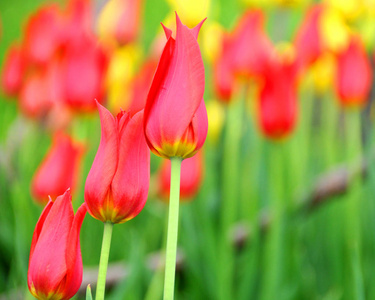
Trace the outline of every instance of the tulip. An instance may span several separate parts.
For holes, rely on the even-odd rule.
[[[106,41],[112,42],[114,41],[121,45],[123,45],[135,41],[138,36],[140,26],[141,16],[143,8],[143,1],[139,0],[110,0],[105,5],[99,16],[98,27],[99,36]]]
[[[181,166],[180,191],[180,195],[181,201],[192,199],[197,193],[200,187],[202,181],[203,173],[203,162],[202,151],[199,151],[196,155],[190,158],[183,160]],[[162,165],[160,169],[159,176],[159,194],[163,199],[168,200],[170,191],[171,171],[171,164],[170,160],[163,160]]]
[[[370,91],[372,83],[372,73],[371,64],[361,40],[353,35],[348,46],[345,50],[338,54],[337,61],[336,88],[339,99],[341,104],[346,107],[351,106],[360,107],[366,104]]]
[[[63,59],[62,82],[64,94],[64,100],[68,106],[80,111],[91,111],[96,108],[94,99],[102,100],[104,93],[104,79],[108,63],[106,54],[102,48],[96,45],[95,41],[93,39],[86,37],[67,48]]]
[[[24,71],[26,66],[26,62],[21,49],[16,45],[12,45],[8,50],[4,64],[2,72],[2,88],[4,92],[7,96],[17,96],[21,88],[23,79]]]
[[[146,143],[143,131],[143,111],[138,112],[131,118],[127,112],[121,111],[115,119],[110,112],[97,102],[101,123],[102,132],[100,144],[85,185],[85,198],[90,214],[95,218],[104,222],[118,223],[122,223],[135,217],[143,208],[146,203],[149,185],[150,169],[150,153]]]
[[[296,68],[294,63],[277,60],[273,60],[269,65],[265,72],[263,85],[260,90],[259,99],[259,115],[258,119],[260,128],[263,134],[270,139],[279,140],[284,138],[291,134],[295,126],[297,118],[297,105]]]
[[[44,204],[48,201],[48,196],[54,198],[63,193],[66,189],[71,187],[74,191],[77,181],[77,177],[83,152],[83,146],[80,144],[74,143],[70,137],[62,133],[58,133],[54,136],[52,145],[43,161],[37,170],[33,178],[31,186],[32,194],[39,203]]]
[[[28,59],[33,63],[40,65],[46,65],[49,61],[66,42],[63,27],[64,26],[60,11],[56,5],[52,5],[50,6],[46,6],[37,11],[29,20],[26,26],[25,38],[23,47]]]
[[[81,226],[87,210],[85,203],[80,207],[75,215],[74,214],[71,202],[72,197],[69,188],[64,194],[60,196],[54,201],[51,198],[44,209],[36,225],[32,240],[29,260],[28,279],[28,286],[32,295],[39,299],[69,299],[73,297],[80,287],[82,280],[82,270],[83,270],[79,236]]]
[[[203,98],[205,80],[204,75],[204,67],[199,46],[196,40],[203,21],[191,30],[182,24],[176,13],[176,40],[172,36],[172,31],[164,26],[167,41],[159,62],[148,96],[145,109],[144,126],[146,140],[152,152],[159,156],[166,158],[175,157],[187,158],[192,156],[203,146],[207,133],[208,125],[207,114]]]
[[[208,16],[209,12],[210,12],[211,0],[191,0],[187,1],[183,0],[167,0],[173,12],[174,11],[179,11],[182,18],[186,22],[187,26],[192,26],[197,23],[204,18]],[[217,5],[219,3],[214,3]]]
[[[321,55],[324,50],[324,46],[320,32],[320,21],[323,10],[323,6],[319,5],[316,5],[311,7],[308,11],[302,24],[299,29],[295,38],[294,43],[296,49],[297,55],[297,61],[298,67],[302,70],[309,66],[317,60]]]
[[[111,54],[106,77],[106,83],[108,88],[107,97],[107,103],[111,111],[119,111],[121,109],[128,111],[130,99],[131,82],[135,74],[136,65],[138,65],[141,58],[140,46],[133,44],[129,44],[122,47],[116,48]],[[143,93],[147,93],[149,86],[146,89]],[[142,110],[144,108],[143,104]],[[150,80],[151,83],[152,78]]]
[[[221,100],[229,101],[235,88],[236,80],[238,76],[246,76],[248,77],[259,76],[263,73],[264,69],[267,64],[272,52],[272,44],[266,35],[263,30],[264,17],[262,12],[257,10],[252,10],[245,13],[241,18],[233,31],[224,35],[222,39],[222,50],[214,66],[214,82],[216,91]]]

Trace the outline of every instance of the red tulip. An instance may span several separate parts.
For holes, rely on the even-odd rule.
[[[213,73],[214,87],[219,98],[224,101],[228,103],[231,98],[235,83],[235,77],[232,58],[230,40],[228,35],[224,35],[223,37],[221,54],[215,63]]]
[[[319,24],[321,16],[323,12],[323,6],[319,5],[315,5],[310,8],[306,14],[305,19],[303,23],[300,27],[296,36],[294,43],[296,50],[298,67],[301,71],[315,62],[322,53],[324,49],[322,40],[320,32],[320,28]]]
[[[214,66],[214,83],[217,94],[223,101],[229,101],[235,86],[237,76],[258,76],[262,74],[267,64],[273,50],[272,45],[266,34],[264,32],[263,27],[264,17],[262,11],[254,10],[245,13],[241,18],[234,30],[230,33],[224,34],[221,52]]]
[[[65,37],[65,33],[63,30],[63,21],[61,17],[61,13],[57,6],[51,4],[50,6],[46,6],[37,11],[29,20],[26,26],[24,45],[25,53],[30,61],[36,64],[47,64],[57,52],[60,47],[66,42]]]
[[[22,50],[16,45],[12,45],[9,49],[7,53],[2,72],[2,88],[7,96],[17,96],[21,88],[24,74],[24,71],[26,66],[26,62],[23,56]]]
[[[260,90],[259,117],[259,122],[260,128],[265,136],[271,139],[282,139],[292,133],[296,123],[298,110],[296,80],[296,69],[294,63],[290,64],[286,62],[275,60],[270,63],[269,66],[265,72],[263,85]]]
[[[367,102],[372,82],[372,73],[371,64],[361,40],[357,37],[353,36],[347,48],[342,52],[338,54],[337,61],[336,88],[340,102],[344,107],[353,106],[363,106]]]
[[[203,162],[202,151],[199,151],[196,155],[190,158],[186,159],[182,161],[181,169],[180,188],[180,200],[188,200],[193,198],[197,193],[200,187],[202,181],[203,173]],[[159,193],[162,198],[167,200],[169,199],[171,170],[171,164],[170,160],[163,160],[159,175]]]
[[[63,58],[62,82],[64,94],[64,101],[72,108],[85,111],[96,109],[95,99],[101,100],[104,93],[104,78],[107,66],[107,58],[105,53],[102,48],[96,45],[95,41],[89,38],[82,38],[80,43],[76,43],[68,47]]]
[[[40,72],[36,71],[28,76],[25,80],[20,92],[20,96],[19,102],[20,108],[23,113],[29,117],[34,118],[41,118],[46,115],[53,104],[49,95],[49,89],[46,72]]]
[[[205,80],[204,75],[204,67],[199,46],[196,40],[203,21],[194,28],[190,29],[183,25],[176,13],[176,21],[177,25],[176,40],[172,36],[172,31],[164,26],[167,42],[163,51],[149,92],[145,109],[144,125],[146,140],[152,152],[166,158],[177,156],[184,158],[192,157],[203,145],[207,134],[208,125],[207,114],[203,98]]]
[[[79,208],[75,216],[73,210],[71,202],[72,197],[69,188],[64,194],[60,196],[53,202],[51,198],[43,211],[36,225],[32,240],[29,260],[28,281],[28,286],[32,295],[39,299],[71,299],[80,287],[82,280],[82,261],[79,237],[80,229],[87,210],[85,203]]]
[[[54,198],[63,193],[68,187],[74,189],[77,181],[77,177],[83,151],[83,145],[74,143],[70,137],[61,133],[57,133],[54,137],[52,146],[47,155],[37,170],[32,181],[31,187],[32,193],[36,200],[44,205],[48,200],[48,195]]]
[[[232,48],[230,55],[232,56],[234,73],[249,76],[256,76],[262,73],[269,59],[273,50],[272,44],[263,29],[264,17],[262,11],[258,10],[249,11],[243,15],[237,26],[232,34]]]
[[[146,143],[143,131],[143,111],[136,113],[131,119],[128,113],[124,112],[119,113],[116,118],[104,107],[97,103],[101,122],[102,133],[99,148],[86,181],[85,190],[85,198],[90,214],[95,218],[104,222],[109,221],[113,223],[122,223],[135,217],[143,208],[146,203],[149,185],[150,169],[150,153]]]

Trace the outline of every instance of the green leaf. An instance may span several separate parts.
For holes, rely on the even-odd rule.
[[[86,300],[90,300],[94,299],[92,297],[91,287],[90,284],[87,285],[86,294]]]

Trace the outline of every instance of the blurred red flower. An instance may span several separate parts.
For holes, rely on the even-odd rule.
[[[48,195],[54,198],[63,193],[68,188],[74,189],[77,183],[79,169],[84,149],[83,145],[76,143],[67,135],[58,132],[54,136],[52,145],[47,154],[34,175],[31,185],[32,194],[39,203],[44,204],[48,201]]]

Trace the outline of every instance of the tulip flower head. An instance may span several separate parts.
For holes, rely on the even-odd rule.
[[[371,64],[361,40],[357,37],[352,37],[352,38],[348,46],[345,50],[338,54],[337,65],[336,84],[336,88],[339,98],[341,104],[346,107],[351,106],[363,106],[366,102],[371,89],[372,77]]]
[[[5,61],[3,69],[1,78],[2,88],[4,92],[7,96],[16,96],[19,92],[21,88],[25,67],[25,61],[24,56],[20,47],[16,45],[12,45],[8,50]]]
[[[294,62],[283,61],[275,59],[271,61],[263,77],[263,85],[260,90],[259,98],[259,125],[262,132],[266,137],[275,140],[280,140],[290,135],[294,128],[297,120],[298,112],[296,76],[296,66]]]
[[[175,157],[187,158],[192,156],[203,146],[207,133],[208,125],[206,108],[203,98],[205,81],[204,76],[204,67],[199,46],[196,40],[203,21],[191,30],[182,23],[176,13],[176,38],[172,38],[172,31],[163,26],[167,38],[167,42],[162,53],[148,96],[145,108],[144,129],[147,142],[152,152],[159,156],[166,158]]]
[[[116,118],[104,107],[97,103],[101,122],[102,133],[99,147],[90,171],[87,178],[85,188],[85,201],[88,207],[90,214],[95,218],[104,222],[122,223],[135,217],[143,208],[146,203],[149,185],[150,169],[150,153],[146,143],[143,131],[143,110],[137,113],[132,118],[128,113],[123,111],[118,114]]]
[[[75,143],[70,137],[61,133],[57,133],[54,137],[52,146],[47,155],[34,175],[31,186],[33,196],[39,203],[44,204],[48,201],[48,196],[54,198],[64,193],[65,190],[70,187],[74,188],[76,184],[80,163],[84,149],[83,145]]]
[[[81,226],[87,210],[86,204],[82,204],[75,216],[74,214],[71,202],[72,197],[69,188],[64,194],[60,196],[54,201],[50,198],[37,223],[34,232],[31,245],[28,274],[28,286],[32,295],[39,299],[71,299],[80,287],[82,280],[82,270],[83,270],[79,236]]]

